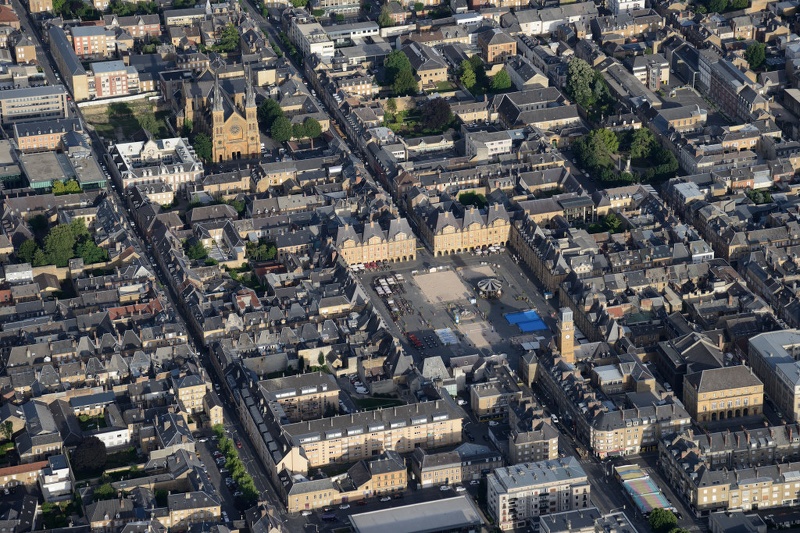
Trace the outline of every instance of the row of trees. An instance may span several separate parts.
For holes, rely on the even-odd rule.
[[[237,484],[242,495],[237,497],[237,506],[243,509],[251,506],[259,499],[259,492],[255,486],[254,481],[239,457],[234,444],[225,434],[225,430],[222,425],[218,424],[214,426],[213,431],[219,440],[218,443],[219,450],[226,456],[226,467],[229,471],[230,475]]]
[[[277,254],[277,249],[274,243],[268,242],[260,238],[257,243],[249,242],[246,245],[246,256],[250,259],[256,261],[265,261],[274,259]]]
[[[749,5],[749,0],[703,0],[703,1],[696,3],[695,9],[698,14],[713,13],[721,13],[732,10],[741,10],[747,8]]]
[[[41,249],[35,239],[29,239],[23,242],[17,251],[17,256],[21,261],[30,263],[35,266],[55,265],[59,267],[64,267],[68,265],[69,260],[75,257],[83,258],[85,264],[92,264],[106,261],[108,257],[107,252],[95,244],[83,220],[75,219],[68,224],[60,224],[52,228],[43,239],[43,245]]]
[[[56,196],[67,194],[74,194],[82,192],[80,185],[76,179],[68,179],[70,180],[63,181],[57,180],[53,182],[52,188],[51,192]]]
[[[301,123],[292,124],[276,100],[267,99],[259,106],[258,113],[258,117],[259,127],[264,131],[269,131],[272,138],[277,142],[285,142],[292,139],[312,139],[312,147],[313,145],[313,140],[321,136],[322,130],[320,123],[314,118],[308,117]]]
[[[474,94],[480,95],[488,92],[497,93],[504,92],[512,87],[512,82],[510,76],[504,67],[489,80],[482,60],[478,55],[474,55],[469,59],[462,62],[459,68],[459,80],[464,87]]]

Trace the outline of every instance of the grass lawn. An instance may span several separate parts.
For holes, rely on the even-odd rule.
[[[447,92],[452,91],[457,88],[456,87],[452,82],[448,81],[441,81],[443,82],[438,82],[436,85],[436,91],[439,92]]]
[[[94,106],[82,108],[82,112],[89,123],[97,130],[98,134],[108,139],[122,142],[129,138],[141,129],[141,117],[148,115],[152,118],[144,119],[149,122],[155,121],[159,126],[157,131],[152,133],[161,138],[171,135],[166,126],[165,119],[169,116],[169,111],[155,112],[152,104],[146,100],[137,101],[118,103],[100,106]]]
[[[126,479],[134,479],[144,477],[148,475],[144,470],[136,469],[127,469],[125,470],[121,470],[104,474],[104,478],[107,482],[111,482],[111,483]]]
[[[406,404],[402,400],[389,398],[390,399],[378,398],[366,398],[362,399],[353,399],[353,401],[359,409],[372,410],[381,408],[401,406]]]
[[[107,469],[112,469],[139,463],[138,462],[138,455],[135,448],[132,447],[125,450],[108,455],[105,467]]]
[[[85,431],[104,428],[108,426],[107,425],[104,416],[90,417],[86,415],[80,415],[78,418],[81,429]]]

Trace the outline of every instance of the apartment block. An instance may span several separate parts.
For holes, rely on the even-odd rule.
[[[340,389],[334,377],[329,374],[318,372],[264,380],[258,384],[264,401],[268,403],[278,419],[291,423],[307,420],[315,420],[338,413],[338,405]]]
[[[462,435],[462,423],[461,412],[451,398],[439,400],[352,414],[285,425],[281,429],[292,444],[302,449],[310,467],[318,467],[333,463],[346,463],[368,458],[388,450],[393,450],[399,453],[411,453],[417,447],[429,449],[460,444]]]
[[[94,92],[97,98],[120,96],[124,96],[129,94],[129,69],[120,59],[115,61],[97,62],[91,64],[91,70],[94,75],[93,80]]]
[[[109,53],[107,30],[101,26],[74,26],[70,31],[72,38],[73,48],[76,55],[81,58],[108,57]]]
[[[67,133],[83,131],[79,119],[68,118],[54,120],[31,122],[18,122],[14,124],[14,138],[20,151],[25,153],[56,150],[62,146],[62,140]]]
[[[0,124],[6,125],[16,122],[49,119],[62,119],[68,117],[67,100],[67,93],[63,85],[51,85],[49,86],[32,87],[3,91],[0,95]]]
[[[463,483],[468,481],[480,479],[495,469],[503,466],[504,462],[501,454],[485,446],[470,443],[466,443],[451,451],[436,453],[429,453],[420,448],[414,450],[411,460],[411,468],[415,475],[417,482],[424,487]]]
[[[520,527],[526,527],[529,519],[545,515],[590,507],[590,486],[586,473],[574,457],[568,457],[563,459],[516,465],[497,469],[487,477],[487,508],[501,530],[510,530]]]

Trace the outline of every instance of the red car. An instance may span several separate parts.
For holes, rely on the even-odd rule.
[[[240,440],[237,440],[236,443],[237,448],[240,449],[242,448],[242,444]]]

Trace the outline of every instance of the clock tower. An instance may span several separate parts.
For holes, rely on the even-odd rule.
[[[572,364],[575,362],[574,347],[574,332],[573,313],[571,309],[564,307],[559,310],[558,333],[558,342],[557,346],[562,359],[566,362]]]

